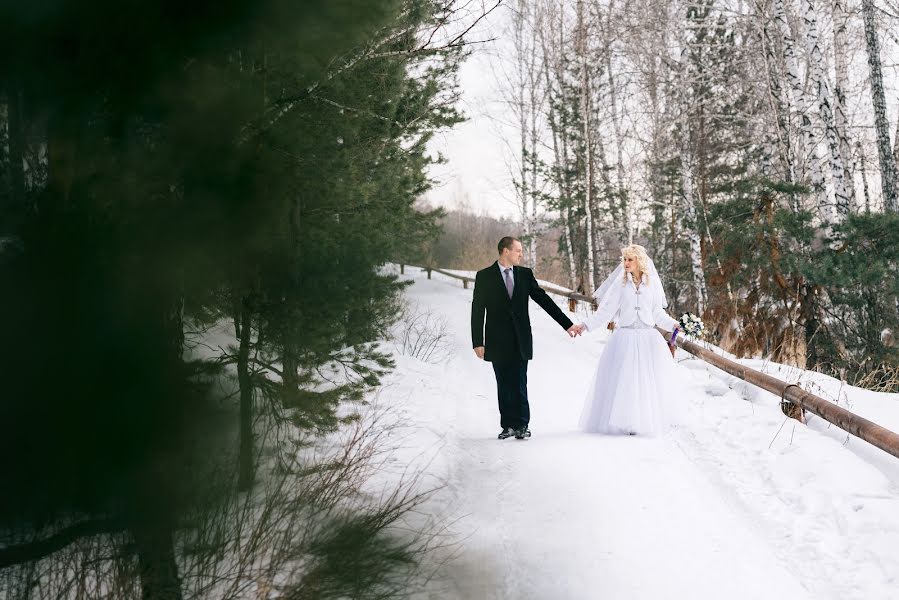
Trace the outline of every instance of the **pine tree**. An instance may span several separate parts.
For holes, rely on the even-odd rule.
[[[379,268],[434,234],[436,213],[417,213],[412,204],[428,188],[426,143],[435,130],[456,123],[454,78],[465,47],[457,40],[423,47],[421,36],[436,27],[454,7],[424,0],[408,2],[231,3],[197,6],[188,14],[169,2],[122,9],[109,3],[54,3],[39,20],[28,20],[24,6],[0,8],[0,90],[20,89],[23,124],[46,149],[47,177],[15,190],[7,159],[6,191],[22,195],[23,219],[12,233],[21,244],[0,254],[0,273],[5,291],[0,307],[11,323],[0,359],[6,388],[0,408],[1,487],[19,492],[0,498],[0,568],[56,552],[58,542],[126,532],[134,544],[121,545],[123,561],[135,556],[144,598],[180,598],[184,580],[197,573],[178,573],[177,535],[197,520],[213,484],[203,476],[229,457],[210,451],[231,430],[199,435],[216,410],[208,404],[204,382],[226,362],[235,361],[241,390],[239,436],[232,467],[240,488],[250,488],[260,454],[257,417],[277,409],[300,427],[316,432],[336,428],[338,402],[361,399],[390,364],[374,347],[392,320],[402,285]],[[185,323],[233,321],[239,336],[235,351],[210,364],[185,358]],[[318,369],[340,363],[353,372],[345,383],[324,391]],[[22,530],[37,542],[17,545]]]

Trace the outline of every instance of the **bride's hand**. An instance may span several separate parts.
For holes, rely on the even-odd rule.
[[[570,337],[574,338],[582,334],[586,328],[582,322],[581,324],[573,325],[566,331],[569,333]]]

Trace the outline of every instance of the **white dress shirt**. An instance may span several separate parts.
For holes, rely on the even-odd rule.
[[[615,320],[619,327],[649,327],[658,326],[669,331],[673,331],[675,327],[679,327],[679,323],[665,312],[663,307],[654,302],[646,274],[642,274],[642,283],[638,289],[631,274],[627,272],[627,282],[622,281],[619,285],[613,285],[593,315],[584,322],[588,331],[606,328],[608,322]]]

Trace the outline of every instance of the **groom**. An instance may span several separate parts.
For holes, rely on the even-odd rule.
[[[475,283],[471,317],[472,340],[474,351],[479,358],[492,362],[497,383],[498,399],[502,430],[497,439],[505,439],[514,435],[517,439],[527,439],[531,434],[528,425],[530,417],[527,390],[527,365],[533,354],[532,335],[528,310],[528,298],[532,298],[574,338],[580,332],[538,284],[531,269],[519,266],[523,252],[521,241],[513,237],[503,237],[498,244],[499,257],[497,262],[477,272]],[[486,310],[486,336],[484,330]]]

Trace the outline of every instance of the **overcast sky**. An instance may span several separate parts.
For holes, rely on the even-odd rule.
[[[430,146],[432,152],[439,152],[448,160],[447,164],[433,167],[431,175],[440,181],[428,195],[428,200],[433,204],[448,208],[457,208],[467,202],[469,210],[494,216],[515,216],[514,193],[507,163],[508,152],[503,139],[503,106],[499,96],[497,80],[497,55],[509,41],[503,39],[503,32],[508,16],[508,9],[501,6],[491,14],[472,31],[471,40],[499,39],[487,44],[475,44],[473,54],[463,65],[460,72],[461,101],[460,107],[468,119],[451,130],[437,135]]]
[[[468,39],[474,41],[496,38],[492,42],[472,45],[473,53],[460,70],[461,109],[469,119],[450,130],[436,135],[430,146],[431,153],[441,153],[449,162],[432,168],[431,175],[439,182],[426,196],[432,204],[448,208],[467,208],[477,213],[517,218],[518,210],[514,203],[514,191],[508,166],[512,153],[507,142],[516,140],[516,127],[508,122],[509,112],[503,105],[500,91],[504,59],[512,54],[512,43],[507,30],[509,22],[509,8],[501,5],[474,28]],[[887,92],[888,118],[895,124],[897,84],[899,29],[891,20],[881,40]],[[857,18],[852,25],[857,30],[851,38],[856,47],[851,56],[854,62],[850,68],[855,87],[867,87],[867,65],[860,22]],[[876,168],[876,148],[872,145],[871,117],[861,119],[865,124],[856,127],[855,133],[868,148],[868,185],[879,190],[879,178]],[[848,109],[850,114],[871,112],[870,94],[850,91]],[[481,1],[476,6],[489,8],[494,2]],[[861,198],[860,178],[856,177],[856,187]]]

